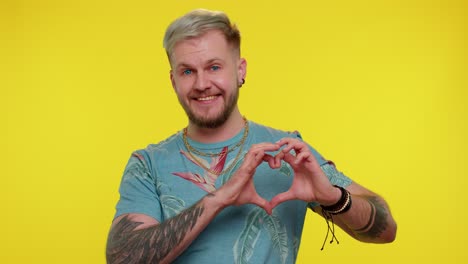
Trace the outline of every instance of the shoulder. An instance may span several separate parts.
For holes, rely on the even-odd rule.
[[[161,155],[165,153],[170,152],[172,149],[177,148],[178,144],[180,144],[179,140],[181,140],[181,131],[179,131],[165,139],[157,143],[148,144],[146,148],[137,150],[136,152],[140,154],[145,155],[144,154],[152,156],[153,155]]]
[[[178,153],[179,145],[182,141],[181,136],[181,131],[179,131],[165,139],[157,143],[150,144],[145,148],[136,150],[132,153],[132,157],[136,158],[146,165],[147,167],[151,168],[151,165],[158,160],[162,160],[167,159],[169,155],[174,154],[174,150],[178,150],[175,152]]]
[[[259,137],[262,139],[268,139],[268,141],[276,141],[281,139],[282,138],[286,137],[301,138],[300,134],[299,132],[295,130],[291,131],[287,131],[260,124],[252,121],[251,120],[249,124],[251,130],[254,137]]]

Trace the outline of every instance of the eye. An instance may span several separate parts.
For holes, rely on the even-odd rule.
[[[214,71],[216,71],[220,69],[221,68],[217,65],[213,65],[212,67],[211,65],[211,70]]]
[[[182,74],[183,72],[183,75],[190,75],[193,71],[189,69],[184,69],[186,70],[183,70]]]

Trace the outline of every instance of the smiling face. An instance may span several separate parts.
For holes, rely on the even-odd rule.
[[[176,44],[170,57],[171,67],[171,81],[179,100],[191,123],[202,128],[217,128],[226,122],[231,116],[234,111],[238,112],[237,103],[241,81],[245,77],[246,63],[244,59],[239,58],[239,52],[226,42],[225,38],[219,30],[211,30],[198,37],[181,41]]]

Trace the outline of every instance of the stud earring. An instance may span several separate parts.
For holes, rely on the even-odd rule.
[[[242,85],[245,84],[245,79],[243,78],[239,84],[239,88],[240,87],[244,86]]]

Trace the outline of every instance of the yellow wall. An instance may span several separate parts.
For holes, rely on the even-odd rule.
[[[308,215],[298,263],[346,263],[400,263],[466,263],[468,236],[466,221],[467,199],[467,65],[467,5],[465,1],[309,1],[305,0],[277,1],[105,1],[1,0],[0,5],[0,152],[1,172],[0,263],[103,263],[106,238],[118,196],[117,189],[125,164],[133,150],[161,140],[185,126],[186,119],[178,104],[169,82],[169,69],[161,42],[165,27],[176,17],[196,7],[224,10],[236,21],[243,34],[243,54],[248,60],[247,84],[241,89],[240,109],[249,119],[286,130],[299,130],[305,139],[356,181],[380,193],[388,200],[399,226],[397,240],[390,245],[373,245],[356,242],[339,230],[340,245],[333,244],[320,251],[326,228],[325,222],[314,215]]]

